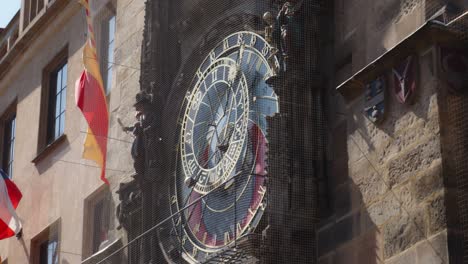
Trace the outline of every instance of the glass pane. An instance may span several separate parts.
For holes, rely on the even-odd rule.
[[[11,162],[13,160],[14,154],[14,147],[12,143],[14,142],[10,142],[9,147],[8,145],[9,149],[9,153],[8,162]]]
[[[8,176],[11,180],[12,179],[13,171],[13,163],[10,163],[8,166],[8,171],[7,169]]]
[[[14,117],[11,122],[12,125],[10,126],[12,127],[11,130],[11,139],[14,139],[15,138],[16,126],[16,118]]]
[[[56,84],[55,89],[57,95],[60,92],[61,88],[61,84],[62,78],[60,70],[59,70],[56,75],[56,81],[55,86]]]
[[[60,111],[61,109],[60,113],[64,112],[66,108],[66,89],[62,91],[61,95],[61,99],[60,100],[61,102],[60,107]]]
[[[107,95],[110,91],[112,86],[112,67],[109,67],[107,71],[106,88],[106,93]]]
[[[57,249],[57,245],[58,245],[57,241],[51,241],[48,246],[48,260],[47,264],[54,264],[58,263]]]
[[[56,117],[54,126],[55,126],[54,136],[52,140],[52,141],[56,139],[57,139],[60,134],[60,116],[58,117]]]
[[[62,72],[61,76],[62,74],[62,84],[61,88],[63,89],[67,87],[67,64],[65,64],[62,69],[61,72]]]
[[[60,109],[61,104],[60,99],[61,101],[61,97],[59,93],[57,96],[56,94],[55,102],[56,100],[55,107],[55,113],[54,117],[58,117],[59,116],[61,112],[61,107]]]
[[[115,16],[112,16],[109,20],[109,43],[113,42],[115,34],[114,35],[115,31],[115,22],[116,24]]]
[[[113,41],[109,43],[108,48],[108,63],[110,67],[113,64],[114,60],[114,43]]]
[[[62,113],[60,117],[59,133],[59,136],[63,134],[64,132],[65,117],[65,113]]]

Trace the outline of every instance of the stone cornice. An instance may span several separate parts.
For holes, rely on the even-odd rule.
[[[411,34],[401,41],[394,47],[367,65],[341,84],[336,88],[345,98],[348,102],[352,100],[363,93],[365,85],[392,68],[393,65],[410,55],[426,49],[435,44],[455,46],[453,45],[462,45],[461,41],[457,37],[457,31],[438,21],[431,20],[424,24]]]

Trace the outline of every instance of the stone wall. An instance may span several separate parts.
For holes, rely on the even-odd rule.
[[[329,182],[332,205],[331,213],[323,218],[319,227],[318,242],[320,263],[418,263],[448,263],[446,204],[440,135],[439,98],[439,83],[436,75],[435,48],[419,52],[419,86],[412,104],[402,105],[396,99],[391,88],[386,90],[386,116],[383,122],[377,125],[366,119],[364,111],[364,96],[360,95],[351,101],[347,101],[339,95],[334,97],[331,128],[333,153]],[[337,63],[335,79],[337,85],[393,47],[421,25],[425,20],[424,1],[371,1],[361,0],[338,2],[335,7],[337,19],[335,33],[335,52]]]
[[[331,191],[334,202],[331,217],[324,221],[319,236],[319,250],[323,263],[410,263],[408,258],[418,259],[421,264],[429,260],[439,263],[447,263],[447,231],[445,207],[445,196],[442,171],[442,159],[440,143],[437,81],[431,73],[432,53],[421,56],[420,65],[421,82],[413,105],[400,105],[388,88],[386,117],[382,124],[376,125],[368,120],[363,113],[363,97],[359,97],[347,105],[348,112],[345,122],[338,124],[335,136],[347,136],[346,146],[335,144],[335,156]]]

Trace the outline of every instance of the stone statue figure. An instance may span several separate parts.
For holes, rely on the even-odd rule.
[[[265,38],[273,47],[271,58],[276,55],[278,57],[280,66],[278,67],[273,67],[274,75],[265,81],[269,84],[274,85],[283,78],[285,73],[292,72],[296,72],[300,69],[303,69],[304,61],[304,21],[303,0],[290,0],[283,4],[276,18],[269,12],[266,12],[263,17],[264,20],[267,25],[265,29]]]
[[[303,0],[289,0],[288,2],[284,3],[276,18],[275,30],[273,32],[273,38],[275,40],[283,58],[284,70],[288,71],[290,67],[292,69],[302,66],[300,62],[303,62],[304,44],[304,13],[302,9],[303,4]]]
[[[144,143],[148,140],[146,140],[151,132],[156,126],[156,119],[153,114],[151,110],[152,102],[152,95],[147,93],[144,91],[140,91],[136,96],[136,101],[134,105],[136,112],[135,116],[136,120],[137,120],[133,126],[127,127],[121,127],[126,132],[132,132],[135,138],[131,150],[131,155],[134,161],[134,165],[135,173],[133,177],[138,180],[141,180],[145,172],[146,167],[145,165],[147,150],[146,152],[145,146],[148,145]]]

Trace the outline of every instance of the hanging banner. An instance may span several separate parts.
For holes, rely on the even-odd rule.
[[[409,56],[392,69],[393,86],[393,90],[398,101],[403,104],[407,104],[411,103],[414,94],[417,88],[418,82],[418,61],[416,55]]]

